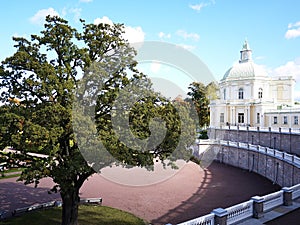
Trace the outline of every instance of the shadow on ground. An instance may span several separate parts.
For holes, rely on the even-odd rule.
[[[0,184],[0,211],[4,211],[8,212],[12,211],[17,208],[29,206],[37,203],[41,203],[48,202],[54,200],[60,199],[60,194],[48,194],[49,188],[35,188],[31,186],[25,185],[21,182],[15,182],[15,177],[10,179],[3,180]]]
[[[264,195],[275,191],[280,190],[280,186],[271,184],[272,182],[257,174],[227,165],[216,162],[213,162],[209,167],[204,170],[204,176],[203,181],[199,184],[199,188],[190,198],[183,202],[175,208],[170,209],[168,213],[152,221],[152,224],[166,224],[168,223],[175,224],[199,217],[200,216],[210,213],[214,209],[220,207],[225,208],[238,203],[249,200],[252,196],[259,195]]]

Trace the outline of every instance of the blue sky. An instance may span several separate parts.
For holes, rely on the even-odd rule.
[[[133,41],[164,41],[183,46],[199,57],[210,69],[217,80],[221,79],[226,70],[239,59],[239,52],[245,39],[247,39],[253,52],[253,57],[256,63],[264,65],[271,75],[294,75],[297,81],[297,94],[300,96],[300,2],[291,0],[238,1],[232,0],[154,0],[149,1],[137,0],[112,0],[108,1],[98,0],[69,0],[65,1],[51,0],[35,1],[31,0],[23,1],[12,0],[1,2],[1,10],[0,17],[2,24],[0,34],[0,61],[14,52],[12,36],[22,36],[29,37],[30,34],[37,33],[42,29],[43,19],[46,14],[57,14],[65,18],[75,27],[80,28],[79,17],[93,23],[97,18],[101,21],[112,21],[118,23],[124,23],[126,27],[127,37]]]

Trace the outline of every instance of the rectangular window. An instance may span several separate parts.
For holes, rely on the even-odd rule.
[[[262,88],[259,88],[258,97],[260,100],[262,97],[263,92],[261,91],[263,91]]]
[[[257,120],[256,118],[258,124],[259,122],[260,124],[260,113],[257,113]]]
[[[238,99],[244,99],[244,92],[243,88],[240,88],[238,92]]]
[[[224,123],[224,113],[221,113],[220,116],[220,122],[223,123]]]
[[[277,124],[278,120],[277,122],[277,116],[274,116],[273,119],[273,124]]]
[[[294,116],[294,124],[297,125],[298,125],[298,116]]]
[[[283,124],[288,124],[288,120],[287,116],[284,116],[283,119]]]
[[[244,123],[244,113],[238,113],[238,123]]]

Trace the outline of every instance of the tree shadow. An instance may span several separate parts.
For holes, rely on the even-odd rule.
[[[48,194],[49,188],[38,187],[36,188],[32,187],[32,185],[25,185],[21,182],[17,182],[14,180],[8,179],[0,181],[0,211],[11,212],[17,208],[19,208],[33,205],[34,204],[47,202],[60,199],[60,194]]]
[[[221,208],[225,208],[241,202],[249,200],[252,196],[259,195],[264,195],[281,189],[279,185],[275,185],[269,180],[257,174],[231,166],[215,162],[214,162],[204,170],[204,176],[197,190],[192,196],[181,203],[181,204],[174,208],[169,210],[169,212],[151,221],[154,224],[166,224],[168,223],[175,224],[199,217],[200,216],[210,213],[213,209],[221,207]]]

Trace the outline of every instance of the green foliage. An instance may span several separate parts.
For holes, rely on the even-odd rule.
[[[208,137],[207,130],[201,130],[199,133],[199,137],[197,138],[202,139],[208,139]]]
[[[199,82],[193,82],[189,87],[190,91],[187,93],[190,98],[185,100],[194,104],[197,111],[198,116],[199,120],[199,127],[202,128],[206,128],[209,124],[210,119],[209,118],[210,111],[209,110],[209,104],[210,100],[213,100],[217,98],[217,94],[218,88],[217,84],[214,82],[212,82],[205,86],[203,83]]]
[[[183,105],[175,107],[170,102],[151,90],[151,83],[146,76],[138,72],[135,67],[137,63],[134,59],[136,52],[122,36],[125,27],[120,24],[109,25],[105,24],[87,24],[82,20],[82,33],[69,25],[67,21],[61,18],[47,16],[45,27],[39,35],[31,35],[31,40],[14,36],[16,51],[12,56],[5,59],[0,66],[0,88],[3,88],[0,99],[3,104],[0,108],[0,148],[11,146],[20,153],[7,154],[8,162],[25,167],[20,177],[26,184],[33,183],[38,184],[43,177],[51,177],[56,184],[52,190],[61,194],[63,203],[62,224],[77,224],[78,194],[83,182],[92,174],[104,167],[116,162],[132,166],[152,167],[154,159],[164,160],[168,157],[174,160],[181,158],[188,159],[186,149],[193,141],[195,128],[192,120],[189,116],[189,109]],[[118,121],[120,117],[130,118],[129,130],[124,129],[122,123],[115,125],[113,121]],[[27,155],[28,151],[49,155],[45,158]],[[131,110],[125,103],[131,102],[135,103]],[[119,95],[121,90],[130,90]],[[73,130],[74,125],[79,130]],[[121,130],[118,135],[115,130]],[[128,133],[122,135],[123,130]]]

